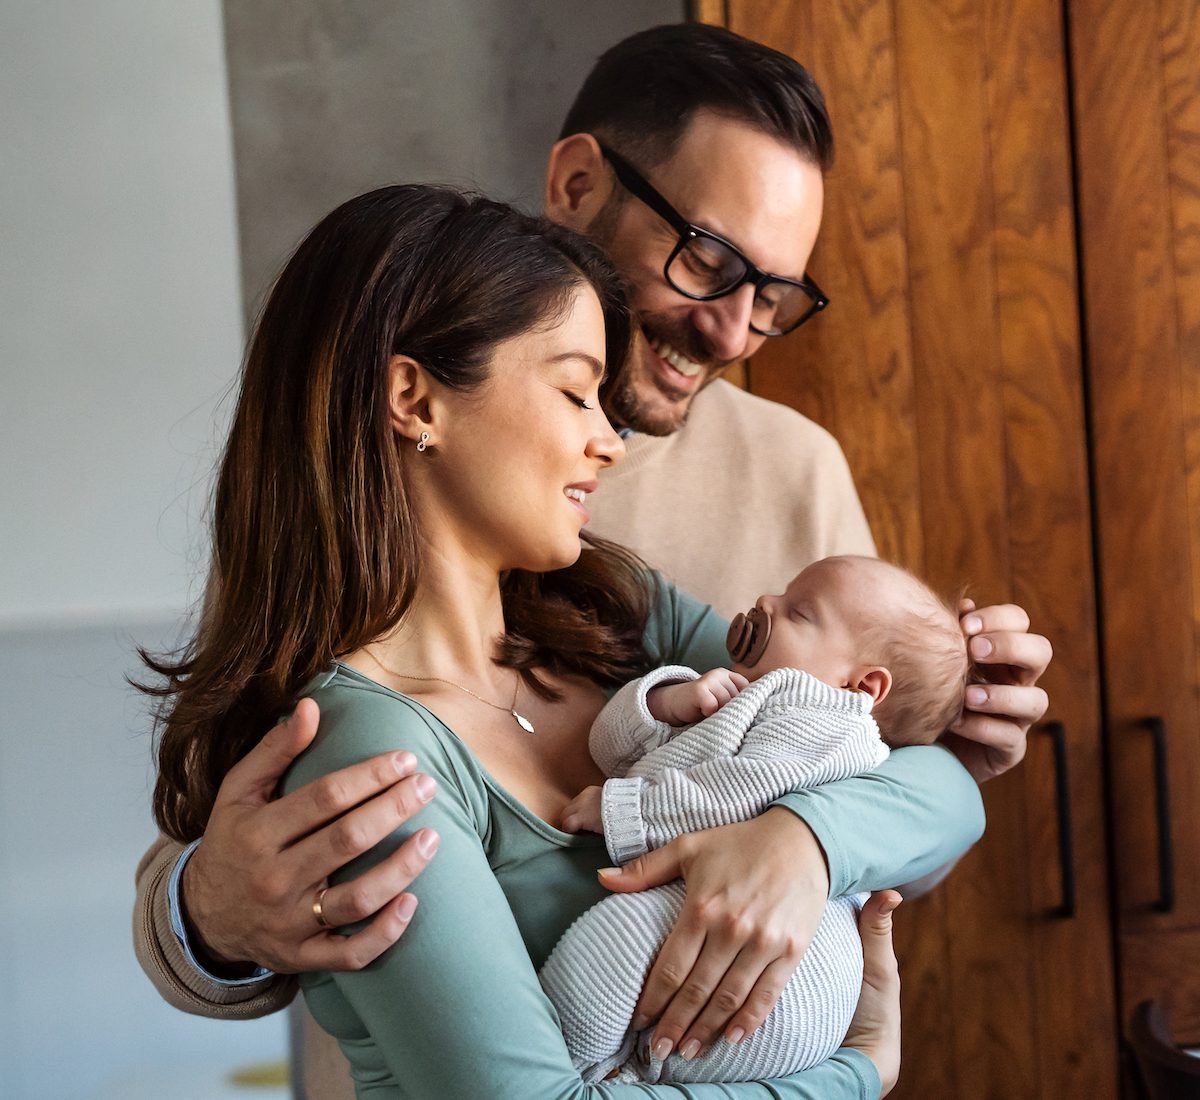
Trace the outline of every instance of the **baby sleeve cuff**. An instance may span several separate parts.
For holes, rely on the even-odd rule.
[[[609,853],[615,864],[619,866],[647,852],[646,828],[641,811],[641,794],[644,781],[640,777],[608,779],[603,787],[601,812],[605,839]]]

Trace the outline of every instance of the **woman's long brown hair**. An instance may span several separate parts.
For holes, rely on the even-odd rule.
[[[196,633],[177,654],[141,656],[166,681],[138,687],[160,698],[155,817],[165,833],[184,841],[202,834],[222,778],[293,703],[298,689],[335,659],[386,634],[402,619],[422,578],[419,539],[405,484],[399,439],[389,423],[388,362],[395,353],[413,357],[442,384],[465,391],[482,385],[496,344],[560,317],[580,285],[595,289],[605,318],[609,373],[617,372],[628,347],[630,324],[618,275],[599,251],[582,237],[494,202],[440,188],[396,185],[361,196],[334,210],[301,244],[274,285],[250,347],[215,491],[212,565]],[[522,670],[534,691],[554,697],[532,669],[580,673],[604,684],[631,678],[647,666],[642,640],[650,599],[646,572],[636,558],[612,545],[591,540],[577,564],[544,576],[514,571],[501,578],[507,635],[499,641],[498,662]]]

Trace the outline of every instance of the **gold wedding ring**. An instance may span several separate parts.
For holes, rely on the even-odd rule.
[[[322,904],[323,899],[329,888],[327,887],[321,889],[317,894],[312,904],[312,910],[315,918],[320,928],[327,930],[333,927],[327,920],[323,912]]]

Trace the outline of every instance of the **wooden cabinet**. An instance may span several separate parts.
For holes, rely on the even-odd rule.
[[[1140,999],[1164,996],[1178,1038],[1200,1046],[1200,755],[1200,13],[1194,3],[1075,0],[1070,5],[1079,187],[1078,220],[1083,272],[1100,595],[1119,986],[1123,1021]]]
[[[834,303],[818,321],[764,347],[747,368],[752,391],[796,407],[829,428],[844,445],[881,550],[951,592],[965,582],[980,602],[1017,601],[1056,648],[1045,684],[1053,701],[1047,724],[1033,733],[1025,766],[985,787],[989,833],[941,889],[899,911],[899,947],[905,984],[905,1064],[896,1097],[1101,1098],[1118,1096],[1118,1034],[1138,999],[1164,996],[1181,1037],[1200,1042],[1200,806],[1200,21],[1194,3],[1013,0],[833,0],[721,0],[697,5],[697,15],[788,52],[809,66],[828,97],[839,148],[827,184],[825,225],[810,268]],[[1168,912],[1156,907],[1168,875],[1158,809],[1169,809],[1174,898]]]

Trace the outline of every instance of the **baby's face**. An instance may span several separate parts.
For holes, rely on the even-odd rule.
[[[782,595],[762,596],[755,605],[770,617],[770,634],[764,653],[750,666],[735,661],[731,668],[752,680],[778,668],[799,668],[836,687],[846,687],[865,658],[860,641],[865,624],[890,611],[903,596],[903,575],[884,563],[862,558],[836,557],[815,562],[794,578]]]

